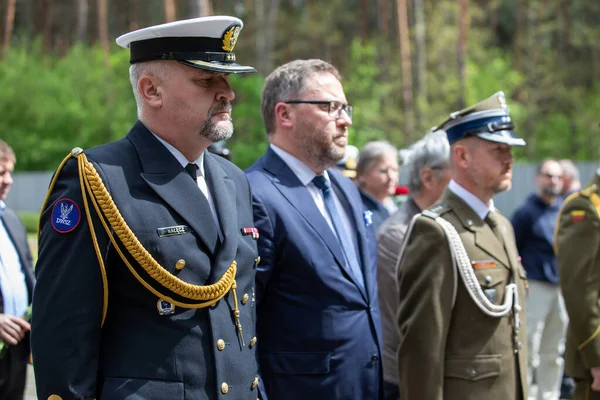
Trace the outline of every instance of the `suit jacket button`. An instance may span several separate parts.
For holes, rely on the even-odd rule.
[[[249,297],[248,293],[245,293],[242,298],[242,304],[245,305],[249,299]]]
[[[471,369],[470,373],[472,377],[476,377],[477,375],[477,371],[475,369]]]
[[[259,382],[259,378],[257,377],[256,376],[252,383],[252,389],[256,388],[258,386]]]
[[[254,337],[250,340],[249,347],[251,348],[256,344],[257,340],[257,339],[258,338]]]
[[[371,360],[373,362],[375,362],[379,360],[379,358],[378,354],[374,353],[373,355],[372,353]]]
[[[222,394],[227,394],[229,389],[228,384],[225,382],[223,382],[221,386],[221,390]]]
[[[225,343],[223,339],[219,339],[217,342],[217,349],[220,351],[224,350],[225,346]]]
[[[175,265],[176,270],[181,270],[185,267],[186,263],[187,262],[183,259],[181,259],[177,261]]]

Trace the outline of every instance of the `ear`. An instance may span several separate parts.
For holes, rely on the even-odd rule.
[[[156,109],[161,108],[163,104],[162,93],[162,88],[158,84],[158,78],[153,76],[143,75],[138,81],[138,90],[143,101],[149,106]]]
[[[464,169],[468,167],[471,157],[468,146],[463,144],[456,144],[452,149],[452,153],[455,164]]]
[[[275,117],[277,125],[279,125],[285,128],[292,128],[294,124],[293,115],[288,104],[280,102],[275,105]]]
[[[433,171],[430,167],[426,167],[420,170],[420,178],[422,187],[426,188],[427,189],[431,189],[433,181]]]

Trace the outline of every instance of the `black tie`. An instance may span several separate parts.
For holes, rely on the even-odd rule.
[[[191,176],[195,183],[196,181],[197,183],[197,170],[200,168],[194,163],[188,163],[186,167],[185,168],[186,172]]]

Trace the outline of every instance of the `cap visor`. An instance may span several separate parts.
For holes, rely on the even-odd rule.
[[[510,146],[517,147],[525,146],[526,144],[525,140],[516,136],[512,131],[506,130],[498,131],[491,133],[484,132],[476,135],[478,137],[485,140],[505,144]]]
[[[191,67],[205,70],[215,72],[232,73],[236,74],[241,73],[249,73],[256,72],[256,69],[250,66],[245,66],[235,63],[229,63],[209,62],[197,60],[184,60],[180,62]]]

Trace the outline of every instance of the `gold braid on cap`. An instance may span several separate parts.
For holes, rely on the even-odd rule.
[[[108,302],[108,287],[106,271],[94,228],[89,206],[87,193],[103,227],[122,260],[137,280],[147,289],[155,295],[180,307],[194,309],[212,306],[229,292],[233,292],[234,306],[233,312],[236,328],[241,337],[241,326],[237,301],[235,276],[237,271],[237,263],[235,259],[220,279],[213,284],[204,286],[190,284],[176,277],[158,263],[139,241],[120,213],[97,171],[80,148],[75,148],[62,162],[57,170],[51,183],[42,209],[44,209],[61,169],[70,157],[77,158],[83,202],[94,247],[102,274],[104,296],[102,325],[106,317]],[[192,301],[201,301],[198,303],[183,303],[161,293],[144,280],[133,267],[117,243],[114,234],[117,236],[127,251],[152,279],[165,288],[180,296]]]

